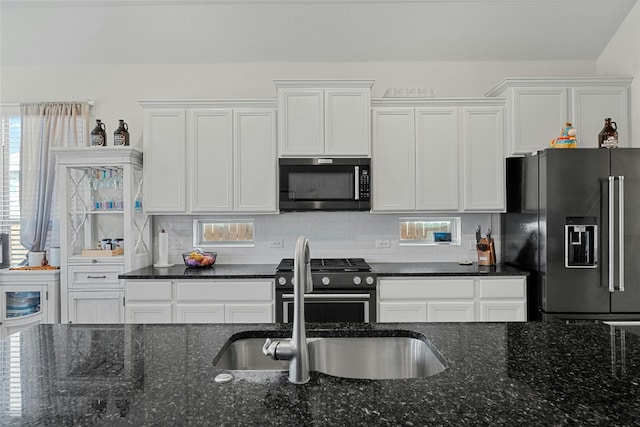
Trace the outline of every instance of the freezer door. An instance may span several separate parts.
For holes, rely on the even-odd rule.
[[[616,180],[615,202],[616,206],[614,237],[615,255],[614,259],[615,275],[615,290],[611,295],[611,313],[640,313],[640,149],[627,148],[611,149],[611,176],[624,178]],[[619,222],[620,216],[616,209],[621,206],[619,198],[622,188],[623,223],[621,228]],[[619,238],[623,239],[622,251],[619,245]],[[620,255],[623,259],[622,268],[620,266]],[[623,270],[622,275],[622,281],[620,280],[621,270]]]
[[[610,295],[607,285],[602,279],[601,271],[607,268],[607,231],[601,216],[602,201],[607,202],[607,188],[606,179],[609,174],[609,159],[608,150],[596,149],[545,150],[540,156],[540,207],[539,212],[540,234],[540,307],[543,312],[552,313],[608,313],[610,309]],[[597,247],[601,250],[594,268],[567,268],[566,263],[566,227],[568,223],[577,223],[581,218],[598,230],[599,237]]]

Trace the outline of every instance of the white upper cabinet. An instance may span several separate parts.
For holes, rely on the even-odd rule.
[[[373,108],[373,134],[372,141],[373,149],[372,160],[373,180],[372,211],[409,211],[415,209],[415,190],[416,186],[415,169],[415,116],[413,108],[388,107]]]
[[[145,191],[150,191],[152,195],[145,200],[145,213],[159,213],[276,212],[276,118],[275,101],[247,101],[141,101],[144,111]]]
[[[229,212],[233,210],[233,149],[232,128],[233,118],[232,111],[228,109],[196,109],[188,111],[188,120],[187,133],[191,152],[189,156],[191,176],[191,184],[189,188],[190,204],[192,212]]]
[[[459,193],[458,164],[459,154],[458,109],[454,107],[422,107],[415,110],[416,122],[416,209],[421,210],[456,211],[459,205]]]
[[[143,125],[144,181],[144,191],[145,197],[144,204],[145,211],[161,213],[166,212],[184,212],[186,208],[186,146],[185,123],[185,110],[173,108],[161,109],[152,108],[144,110]]]
[[[504,168],[503,147],[504,137],[503,100],[479,99],[435,100],[374,100],[372,109],[373,131],[372,139],[373,187],[373,212],[449,212],[466,211],[499,212],[504,209]]]
[[[278,122],[279,156],[370,156],[370,90],[374,82],[373,80],[274,80],[278,93],[278,101],[279,117]]]
[[[577,131],[578,148],[598,148],[598,134],[604,125],[604,119],[610,117],[617,123],[621,146],[630,146],[631,136],[629,132],[629,88],[632,78],[595,78],[579,77],[577,78],[506,78],[488,92],[486,96],[506,98],[506,118],[507,128],[505,150],[506,156],[524,154],[548,148],[552,139],[558,137],[566,122],[571,122]]]
[[[234,114],[234,183],[234,210],[242,212],[273,212],[277,211],[276,202],[276,172],[277,168],[276,155],[276,112],[272,109],[235,109]]]
[[[497,106],[462,107],[463,121],[462,146],[463,150],[463,165],[461,169],[463,202],[462,211],[497,212],[505,210],[505,189],[504,128],[504,108]]]

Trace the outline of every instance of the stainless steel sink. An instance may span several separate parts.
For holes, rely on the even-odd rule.
[[[361,379],[395,379],[427,377],[446,370],[446,363],[435,347],[432,346],[426,337],[370,336],[359,336],[357,337],[325,337],[307,338],[310,361],[310,370],[338,377]],[[289,362],[273,360],[262,353],[265,338],[250,338],[233,340],[233,337],[214,359],[214,366],[221,369],[245,371],[250,370],[260,371],[265,370],[287,371]]]
[[[333,376],[348,378],[369,379],[395,379],[427,377],[441,372],[445,369],[445,365],[434,352],[426,342],[419,339],[406,337],[349,337],[347,338],[321,338],[311,342],[309,348],[311,369]]]
[[[246,338],[232,341],[226,346],[221,351],[214,360],[214,366],[221,369],[236,370],[287,370],[290,362],[282,360],[274,360],[264,355],[262,349],[265,342],[265,338]]]

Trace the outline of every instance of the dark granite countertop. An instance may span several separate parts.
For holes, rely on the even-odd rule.
[[[202,268],[196,268],[188,267],[183,264],[177,264],[171,267],[166,267],[158,268],[151,266],[145,267],[121,274],[117,277],[121,279],[166,279],[170,280],[181,279],[248,279],[265,278],[274,279],[277,264],[215,264],[214,266]]]
[[[264,278],[274,278],[277,264],[219,264],[206,268],[189,268],[180,263],[174,266],[166,268],[158,268],[151,266],[145,267],[118,275],[120,279],[166,279],[170,280],[181,279],[241,279]],[[475,263],[471,265],[463,265],[453,262],[442,262],[438,263],[430,262],[419,263],[413,262],[405,263],[369,263],[374,271],[381,277],[390,276],[476,276],[480,275],[499,276],[509,276],[526,275],[527,273],[514,267],[504,266],[500,264],[493,266],[479,266]]]
[[[372,334],[399,329],[425,335],[440,352],[448,366],[444,371],[428,378],[393,380],[366,380],[346,379],[313,372],[309,382],[301,386],[288,383],[286,371],[255,371],[238,375],[229,383],[215,383],[214,378],[223,371],[212,366],[215,356],[235,333],[243,337],[283,336],[291,332],[289,326],[281,324],[257,325],[40,325],[0,341],[2,387],[8,391],[8,384],[20,384],[20,393],[0,392],[0,425],[108,426],[127,425],[211,425],[220,426],[269,425],[360,426],[383,425],[491,426],[638,425],[640,418],[640,337],[600,323],[528,323],[352,324],[306,325],[311,336],[318,325],[338,335]],[[7,369],[12,362],[16,369]]]
[[[476,263],[469,265],[464,265],[454,262],[426,262],[420,263],[416,262],[396,263],[375,263],[369,263],[379,277],[396,276],[477,276],[481,275],[496,276],[518,276],[527,275],[527,273],[514,267],[499,264],[491,266],[483,266]]]

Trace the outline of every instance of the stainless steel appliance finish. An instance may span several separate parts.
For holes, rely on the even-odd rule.
[[[531,272],[529,300],[537,302],[535,307],[530,307],[529,317],[544,319],[640,319],[640,261],[640,229],[637,224],[640,213],[640,149],[618,148],[614,149],[600,149],[546,150],[535,155],[507,159],[507,213],[502,216],[504,262]]]
[[[368,264],[362,258],[333,258],[331,259],[312,259],[310,264],[313,286],[312,292],[305,293],[305,317],[308,322],[376,322],[376,285],[377,277]],[[283,259],[276,269],[276,321],[287,323],[292,321],[293,309],[293,263],[291,259]]]
[[[447,365],[440,353],[426,339],[398,336],[391,337],[360,336],[356,337],[319,337],[307,338],[311,370],[338,377],[361,379],[397,379],[429,377],[445,370]],[[246,338],[233,341],[214,358],[214,364],[216,368],[240,371],[248,370],[287,371],[288,361],[275,360],[265,357],[262,351],[264,338]]]
[[[263,354],[274,360],[287,360],[289,364],[289,381],[296,384],[306,383],[310,379],[309,368],[309,352],[306,335],[305,318],[304,293],[312,291],[312,282],[310,266],[310,253],[309,240],[304,236],[299,236],[296,243],[294,263],[294,320],[292,336],[290,340],[281,340],[273,341],[268,337],[263,346]]]
[[[280,211],[345,210],[363,211],[370,210],[371,182],[371,174],[370,159],[366,158],[281,158],[279,162],[279,207]]]

